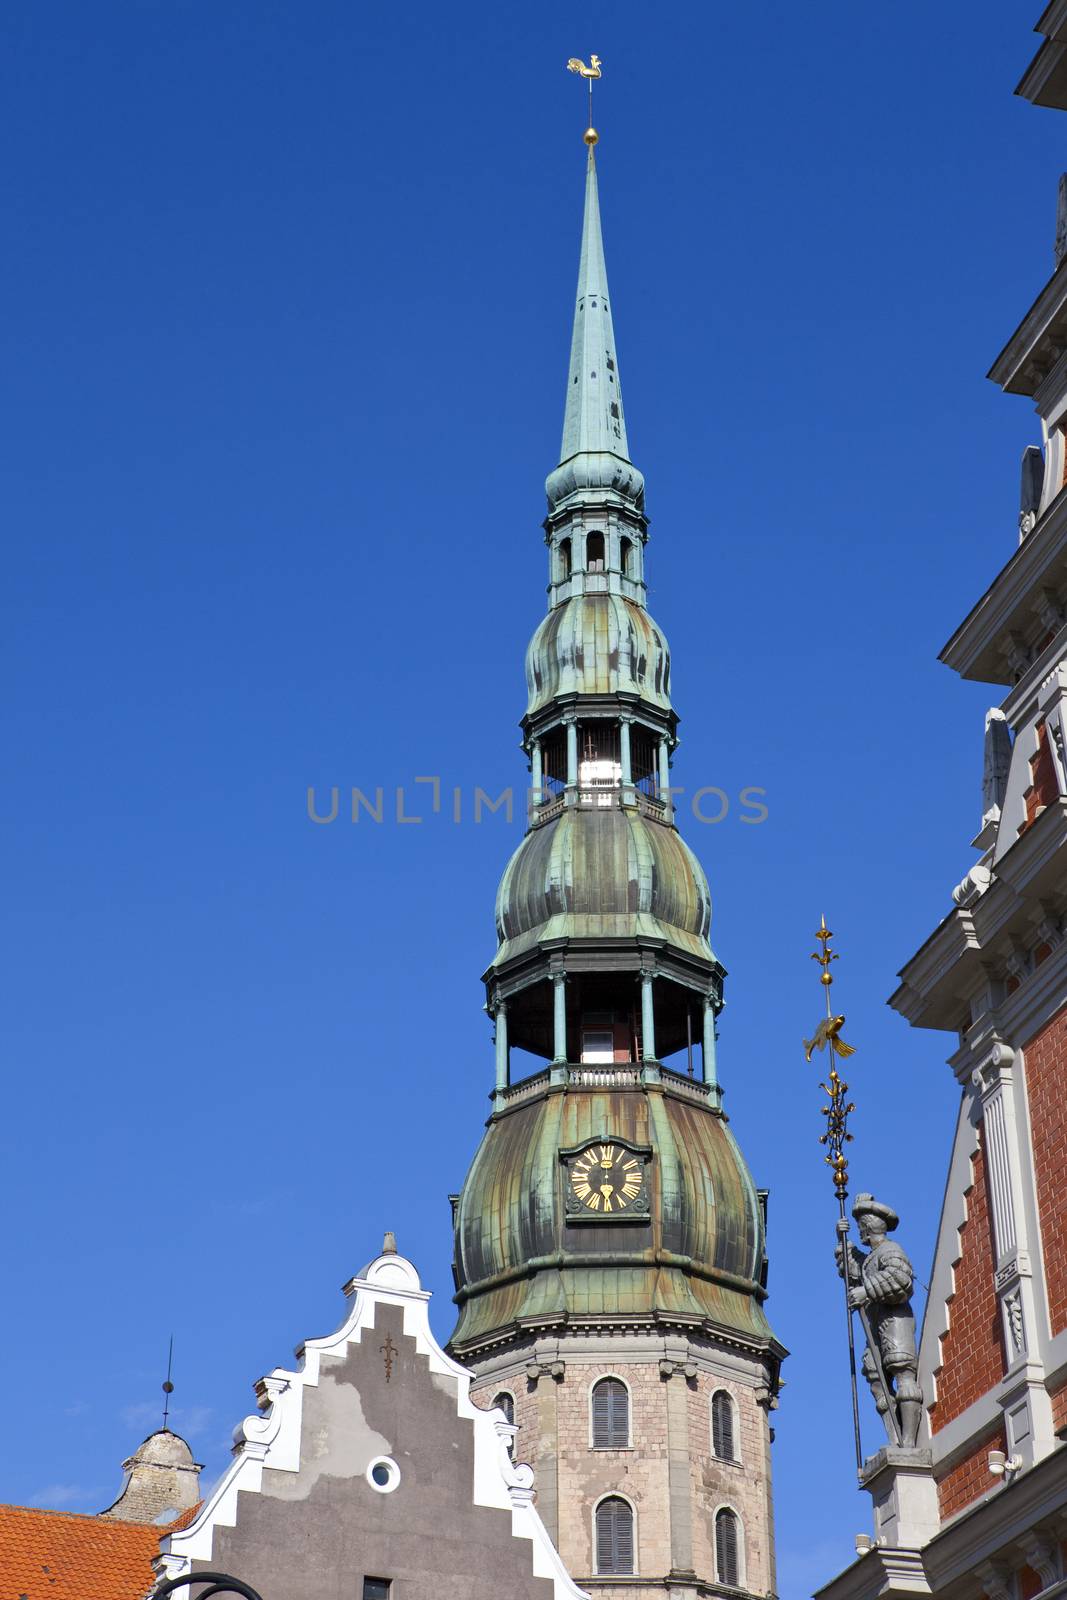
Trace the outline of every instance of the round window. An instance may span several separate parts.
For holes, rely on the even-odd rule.
[[[400,1482],[400,1471],[395,1461],[386,1457],[378,1457],[371,1461],[367,1469],[366,1476],[368,1482],[375,1491],[381,1493],[389,1493],[396,1489]]]

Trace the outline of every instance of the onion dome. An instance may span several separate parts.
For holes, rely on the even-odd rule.
[[[536,630],[527,651],[526,668],[528,695],[527,716],[532,716],[560,695],[630,693],[669,713],[671,709],[669,694],[670,654],[666,638],[647,612],[634,601],[613,593],[586,593],[575,596],[550,611]]]
[[[585,1089],[542,1093],[492,1121],[463,1186],[455,1217],[455,1262],[459,1319],[451,1344],[457,1355],[531,1324],[539,1331],[565,1322],[680,1322],[728,1332],[762,1344],[772,1338],[763,1310],[764,1229],[759,1196],[727,1123],[670,1086],[641,1089]],[[566,1216],[562,1152],[600,1135],[651,1148],[649,1220],[608,1228]]]
[[[572,807],[526,835],[508,863],[497,891],[496,918],[500,947],[494,965],[499,965],[543,940],[559,938],[633,938],[641,934],[664,941],[706,961],[715,961],[708,942],[711,914],[710,890],[702,867],[676,830],[643,815],[638,809],[613,807]]]

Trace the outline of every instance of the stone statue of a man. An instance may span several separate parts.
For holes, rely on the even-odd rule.
[[[850,1306],[860,1309],[870,1341],[863,1357],[863,1370],[877,1407],[892,1437],[886,1414],[893,1408],[902,1448],[916,1448],[922,1412],[922,1394],[918,1383],[915,1323],[910,1301],[914,1278],[911,1262],[899,1244],[887,1237],[900,1224],[896,1211],[867,1194],[858,1195],[852,1210],[866,1254],[851,1241],[843,1238],[844,1252],[838,1247],[838,1267],[844,1273],[847,1267]]]

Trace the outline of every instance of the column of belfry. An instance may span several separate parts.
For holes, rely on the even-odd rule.
[[[769,1423],[783,1351],[765,1319],[765,1195],[757,1190],[723,1112],[714,1051],[724,972],[709,944],[710,898],[705,874],[679,833],[667,790],[676,733],[667,642],[646,608],[645,480],[630,459],[600,222],[594,132],[590,128],[581,250],[560,462],[547,479],[548,611],[527,648],[524,741],[535,791],[528,832],[503,873],[496,906],[498,951],[484,981],[496,1029],[496,1082],[486,1131],[454,1208],[457,1323],[449,1348],[476,1372],[479,1403],[501,1405],[517,1424],[516,1454],[536,1469],[537,1505],[575,1580],[605,1600],[645,1590],[682,1599],[721,1591],[765,1597],[775,1593]],[[514,1049],[539,1057],[542,1069],[522,1078],[511,1072]]]

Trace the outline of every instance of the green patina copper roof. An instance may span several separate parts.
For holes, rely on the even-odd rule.
[[[546,1093],[491,1121],[463,1188],[456,1215],[455,1256],[460,1317],[452,1341],[458,1351],[533,1319],[552,1323],[583,1318],[699,1322],[760,1342],[772,1338],[762,1307],[761,1277],[764,1243],[761,1213],[752,1179],[726,1122],[703,1107],[652,1085],[642,1089],[585,1089]],[[614,1225],[566,1221],[561,1151],[600,1136],[651,1146],[652,1222]]]
[[[554,505],[583,489],[611,488],[636,502],[643,494],[643,477],[630,462],[602,239],[595,160],[591,147],[588,157],[581,252],[560,462],[545,484],[550,502]]]
[[[642,815],[637,809],[611,807],[573,807],[525,835],[504,872],[497,895],[496,918],[500,946],[493,965],[499,965],[544,940],[565,937],[635,938],[640,935],[660,939],[706,961],[715,960],[708,941],[711,913],[710,889],[699,862],[676,830]]]
[[[669,692],[670,654],[666,639],[646,611],[633,600],[614,593],[585,593],[573,597],[547,614],[532,638],[525,657],[528,695],[527,716],[535,715],[560,694],[608,694],[618,692],[633,694],[662,710],[671,711]]]

